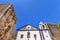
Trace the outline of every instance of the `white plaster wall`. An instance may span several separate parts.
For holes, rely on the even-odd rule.
[[[35,40],[34,35],[35,33],[37,38],[36,40],[41,40],[40,36],[39,31],[31,31],[30,30],[31,34],[30,36],[31,36],[30,40]]]
[[[28,31],[18,31],[16,40],[28,40],[27,35],[27,33]],[[29,40],[35,40],[34,35],[35,33],[37,38],[35,39],[37,40],[41,40],[40,36],[39,31],[29,31],[30,32],[30,36]],[[21,34],[25,34],[23,36],[23,39],[21,39]]]
[[[23,40],[27,40],[27,31],[18,31],[16,40]],[[21,39],[21,34],[23,34],[23,38]]]
[[[43,33],[45,40],[52,40],[48,31],[46,30],[44,31],[43,32]],[[48,36],[48,37],[47,38],[47,36]]]

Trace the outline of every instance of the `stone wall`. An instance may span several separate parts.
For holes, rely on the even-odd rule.
[[[59,27],[57,25],[53,24],[48,24],[48,26],[52,34],[54,40],[60,40],[60,34],[57,27]]]
[[[1,4],[0,7],[1,5],[0,10],[3,10],[1,11],[0,12],[0,13],[2,16],[0,19],[0,40],[10,40],[13,32],[14,27],[16,23],[16,16],[14,11],[12,5],[8,4]],[[2,14],[3,14],[4,15],[2,15]]]

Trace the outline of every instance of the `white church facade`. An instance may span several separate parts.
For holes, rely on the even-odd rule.
[[[35,28],[34,26],[30,25],[29,24],[25,26],[22,28],[18,29],[17,33],[16,40],[53,40],[52,37],[51,32],[50,32],[48,27],[46,23],[45,25],[42,21],[41,23],[40,21],[39,28]]]

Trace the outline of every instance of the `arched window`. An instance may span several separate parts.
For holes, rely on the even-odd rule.
[[[44,28],[45,28],[43,24],[42,26]]]
[[[27,38],[30,38],[30,32],[27,33]]]
[[[21,34],[21,40],[23,38],[23,34]]]

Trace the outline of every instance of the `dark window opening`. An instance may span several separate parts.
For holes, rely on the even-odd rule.
[[[10,24],[9,27],[10,29]]]
[[[34,34],[34,38],[36,38],[36,34]]]
[[[30,32],[27,33],[27,38],[30,38]]]
[[[42,26],[44,28],[45,28],[43,24]]]
[[[23,34],[22,33],[21,38],[23,38]]]
[[[29,26],[28,28],[30,28]]]
[[[34,34],[34,36],[35,40],[36,40],[36,34]]]

